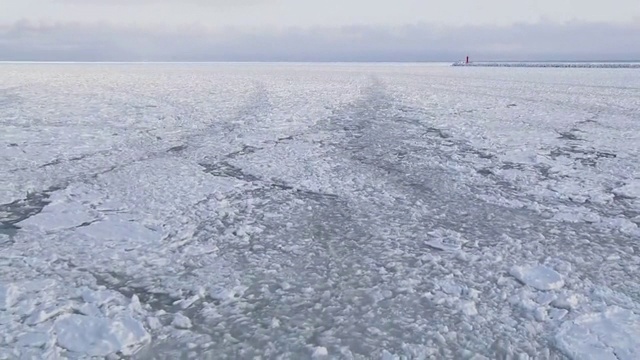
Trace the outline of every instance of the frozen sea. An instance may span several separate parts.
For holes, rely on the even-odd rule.
[[[640,70],[630,69],[579,69],[451,67],[440,64],[16,64],[0,63],[0,359],[457,359],[588,359],[636,360],[640,358]]]

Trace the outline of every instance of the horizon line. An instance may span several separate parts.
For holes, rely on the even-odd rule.
[[[0,60],[0,64],[27,64],[31,63],[36,64],[280,64],[375,64],[445,64],[454,63],[461,60],[442,60],[438,61],[428,60],[395,60],[391,61],[375,60],[366,61],[358,60],[255,60],[150,60],[116,60],[112,61],[106,60]],[[640,63],[640,59],[636,60],[529,60],[478,60],[474,59],[473,63]]]

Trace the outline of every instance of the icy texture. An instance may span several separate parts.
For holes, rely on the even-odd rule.
[[[19,295],[19,289],[13,284],[4,284],[0,283],[0,310],[6,310],[11,308],[16,302]]]
[[[312,357],[315,358],[325,357],[328,356],[328,350],[324,347],[316,347],[313,352]]]
[[[149,340],[149,335],[144,328],[141,323],[131,318],[124,318],[120,320],[113,320],[81,315],[70,315],[59,318],[55,323],[54,330],[57,335],[57,341],[59,346],[70,351],[93,356],[104,356],[118,352],[127,355],[132,353],[136,348],[141,346],[145,342]]]
[[[540,290],[555,290],[564,286],[564,281],[561,275],[552,269],[539,265],[534,266],[515,266],[510,270],[510,274],[517,278],[520,281],[525,284]]]
[[[564,353],[572,359],[578,360],[632,360],[640,358],[640,316],[630,311],[616,307],[612,307],[600,313],[592,313],[583,315],[574,320],[563,324],[556,336],[557,345]]]
[[[278,358],[413,359],[561,359],[565,356],[554,336],[614,306],[639,315],[640,226],[640,121],[640,71],[620,69],[527,69],[379,64],[0,64],[0,359],[114,358],[203,359]],[[623,316],[611,315],[607,319],[620,334],[632,332]],[[565,348],[577,349],[575,340],[564,340]]]
[[[173,326],[180,329],[188,329],[192,327],[192,324],[189,318],[179,313],[175,315],[173,320],[172,323]]]

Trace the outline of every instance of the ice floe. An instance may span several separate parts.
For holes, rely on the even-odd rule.
[[[556,290],[562,288],[564,285],[564,281],[562,275],[550,268],[542,265],[535,265],[531,266],[515,266],[510,269],[510,274],[526,285],[530,286],[539,290]]]
[[[555,337],[556,344],[560,350],[573,360],[632,360],[640,358],[640,316],[632,311],[613,306],[601,312],[585,314],[563,324]]]

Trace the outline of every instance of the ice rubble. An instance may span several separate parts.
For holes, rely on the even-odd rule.
[[[95,291],[87,288],[79,288],[71,292],[82,301],[64,301],[64,293],[55,281],[28,283],[0,284],[0,300],[3,305],[0,309],[0,329],[6,334],[12,334],[4,340],[14,339],[16,346],[10,356],[26,356],[37,349],[43,350],[47,354],[55,354],[69,358],[82,358],[88,356],[105,356],[114,354],[131,355],[150,341],[150,335],[142,324],[141,319],[126,306],[127,302],[120,294],[102,290]],[[17,320],[21,318],[25,319],[23,325]],[[56,298],[48,298],[51,294]]]
[[[576,360],[635,360],[640,358],[640,316],[632,311],[613,306],[601,312],[584,314],[571,321],[565,322],[556,335],[555,340],[558,347],[569,357]]]
[[[57,338],[57,344],[63,348],[73,352],[95,356],[104,356],[117,353],[125,355],[130,355],[142,345],[150,340],[150,336],[140,322],[130,317],[126,317],[116,320],[75,314],[71,314],[57,318],[53,329]]]
[[[352,65],[339,68],[307,66],[295,73],[288,67],[204,70],[198,78],[189,70],[111,72],[77,87],[83,76],[54,77],[56,86],[77,90],[76,98],[51,89],[44,79],[59,72],[40,69],[2,74],[25,102],[2,110],[7,146],[0,178],[0,203],[20,202],[25,193],[47,189],[48,205],[37,203],[30,218],[0,230],[0,358],[131,354],[144,345],[174,338],[172,351],[196,353],[217,344],[224,351],[278,351],[281,338],[320,358],[350,349],[333,345],[341,341],[335,329],[366,350],[396,359],[382,344],[395,343],[397,352],[442,358],[483,358],[478,353],[526,358],[536,352],[549,355],[548,337],[567,355],[579,359],[585,354],[637,356],[637,345],[601,335],[607,331],[621,339],[638,338],[638,306],[633,300],[616,296],[605,299],[587,292],[593,282],[634,292],[640,260],[634,239],[638,234],[637,123],[635,119],[637,78],[626,71],[559,71],[548,77],[532,72],[480,70],[473,76],[445,66],[437,68]],[[242,339],[198,333],[201,323],[210,320],[225,331],[231,326],[236,337],[255,332],[269,345],[255,350]],[[309,345],[308,319],[320,321],[324,315],[340,321]],[[261,301],[269,302],[269,311],[259,324],[245,314]],[[390,328],[400,334],[418,334],[413,345],[383,331]],[[353,325],[366,321],[366,338],[358,338]],[[509,337],[512,342],[485,343],[492,337]],[[298,328],[290,324],[307,311],[307,316]],[[56,113],[42,112],[41,102],[48,102]],[[341,288],[315,289],[312,282]],[[307,235],[309,217],[318,223]],[[73,68],[93,76],[96,69]],[[3,221],[13,214],[0,212]]]

